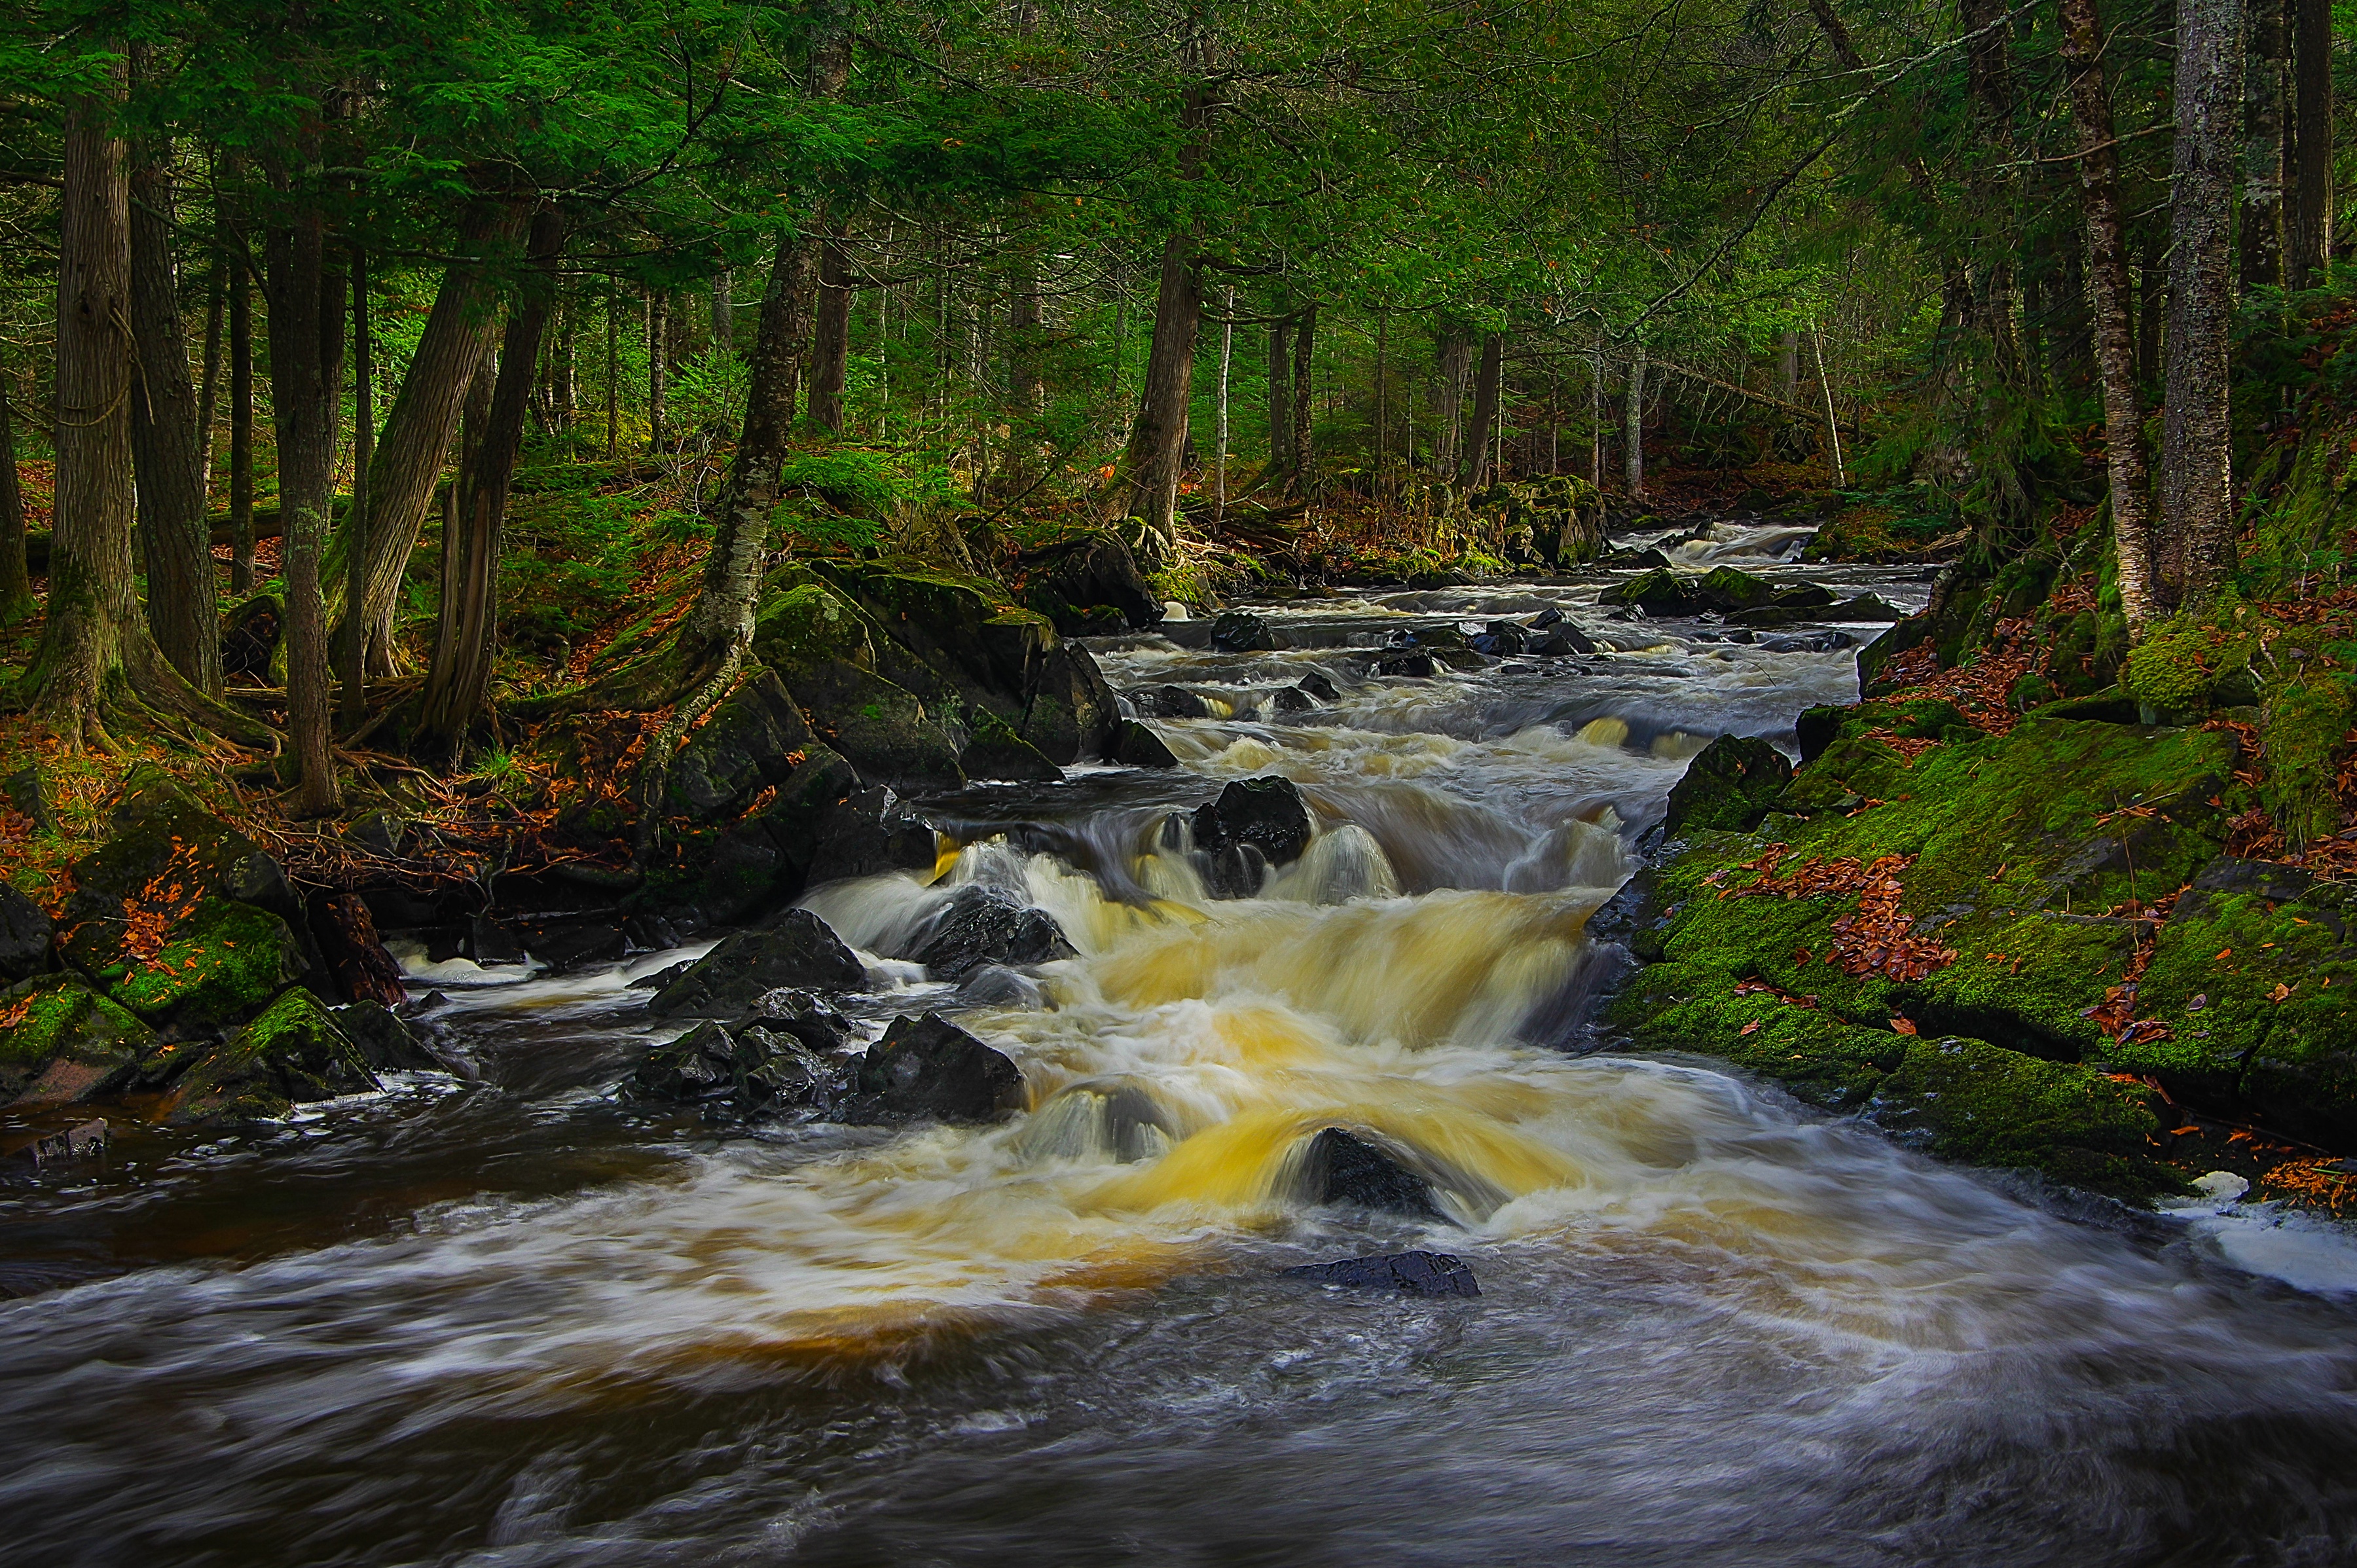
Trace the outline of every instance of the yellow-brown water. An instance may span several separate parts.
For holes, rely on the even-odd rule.
[[[988,882],[1053,913],[1079,952],[1039,974],[1039,1000],[956,1014],[1023,1069],[1028,1110],[997,1127],[889,1131],[788,1124],[744,1135],[625,1109],[608,1092],[649,1036],[625,980],[669,960],[460,992],[447,1015],[488,1083],[409,1082],[383,1100],[336,1108],[270,1142],[127,1143],[118,1169],[79,1188],[0,1194],[0,1278],[64,1285],[0,1305],[0,1561],[124,1563],[2180,1563],[2341,1562],[2357,1509],[2357,1321],[2334,1297],[2328,1240],[2307,1255],[2312,1294],[2236,1269],[2192,1232],[2050,1201],[1919,1158],[1697,1063],[1625,1058],[1577,1025],[1598,956],[1583,933],[1698,740],[1727,727],[1773,735],[1803,705],[1846,694],[1844,655],[1717,648],[1642,628],[1615,659],[1347,689],[1337,707],[1296,724],[1261,714],[1267,689],[1345,657],[1311,648],[1225,660],[1142,638],[1103,652],[1117,682],[1216,686],[1222,717],[1161,726],[1187,768],[942,801],[960,845],[934,872],[835,886],[808,902],[875,961],[873,993],[845,1004],[865,1027],[958,999],[899,958],[954,886]],[[1272,771],[1301,783],[1318,819],[1312,850],[1248,899],[1211,899],[1166,818],[1231,779]],[[1432,1185],[1441,1222],[1313,1206],[1302,1150],[1328,1126],[1375,1139]],[[1282,1278],[1284,1266],[1416,1245],[1466,1258],[1484,1294],[1446,1303],[1329,1291]],[[1287,618],[1307,644],[1387,624],[1380,606]],[[1589,618],[1588,590],[1507,589]]]

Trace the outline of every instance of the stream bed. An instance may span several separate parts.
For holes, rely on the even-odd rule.
[[[557,975],[444,967],[437,1019],[481,1081],[416,1074],[257,1138],[127,1132],[96,1177],[0,1190],[0,1563],[84,1563],[881,1564],[2324,1564],[2350,1560],[2357,1515],[2357,1253],[2337,1232],[2248,1218],[2147,1216],[1931,1162],[1704,1063],[1620,1055],[1581,1021],[1605,965],[1582,923],[1619,886],[1689,757],[1726,730],[1790,742],[1801,709],[1855,698],[1854,628],[1800,628],[1738,643],[1710,626],[1614,620],[1596,602],[1601,575],[1261,606],[1286,649],[1217,654],[1187,627],[1091,644],[1115,687],[1183,686],[1212,716],[1157,721],[1179,769],[1077,768],[1063,785],[981,786],[923,805],[963,845],[939,880],[899,875],[818,889],[805,901],[869,961],[869,990],[843,1005],[870,1038],[894,1015],[940,1009],[1018,1061],[1034,1109],[993,1128],[714,1127],[613,1092],[659,1027],[629,983],[702,947]],[[1039,993],[972,1008],[897,951],[955,887],[979,881],[1050,911],[1080,952],[1039,975]],[[1165,822],[1234,779],[1273,774],[1301,787],[1318,831],[1252,898],[1211,898]],[[1553,608],[1610,651],[1377,680],[1369,659],[1401,628],[1532,618]],[[1335,1125],[1401,1150],[1437,1195],[1437,1221],[1309,1205],[1297,1190],[1301,1148]],[[1422,1247],[1469,1263],[1480,1297],[1428,1299],[1306,1283],[1285,1268]],[[1799,534],[1727,527],[1681,553],[1921,606],[1919,572],[1785,565]],[[1321,673],[1339,696],[1281,712],[1275,693]]]

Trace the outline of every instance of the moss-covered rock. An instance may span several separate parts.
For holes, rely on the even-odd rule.
[[[1767,740],[1724,734],[1691,760],[1685,773],[1669,793],[1664,828],[1671,835],[1692,830],[1748,828],[1760,821],[1792,779],[1790,761]]]
[[[308,972],[304,950],[285,921],[269,912],[233,899],[210,897],[200,900],[187,916],[173,922],[165,940],[150,957],[130,959],[108,992],[113,1000],[148,1019],[169,1020],[181,1028],[214,1026],[247,1015]]]
[[[690,737],[673,762],[666,782],[671,811],[704,822],[722,822],[735,815],[763,789],[784,783],[818,743],[798,703],[772,669],[750,675]]]
[[[119,1090],[130,1081],[141,1059],[157,1046],[156,1036],[138,1018],[93,992],[78,975],[48,974],[24,981],[0,993],[0,1104],[33,1105],[80,1101]]]
[[[2348,675],[2294,666],[2293,672],[2277,681],[2267,693],[2262,726],[2266,766],[2261,790],[2262,800],[2287,844],[2296,851],[2332,836],[2345,824],[2337,783],[2357,706]]]
[[[170,1081],[169,1122],[179,1125],[232,1124],[284,1119],[295,1106],[381,1088],[359,1047],[308,992],[289,988],[242,1030],[208,1050],[191,1050],[194,1059],[180,1067]]]

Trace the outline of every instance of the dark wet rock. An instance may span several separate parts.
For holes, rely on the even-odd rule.
[[[856,789],[825,814],[815,854],[805,873],[809,885],[898,870],[930,868],[938,857],[938,838],[933,826],[907,809],[896,794],[884,788]]]
[[[1698,614],[1709,605],[1695,577],[1658,568],[1606,589],[1599,596],[1599,603],[1640,608],[1650,615],[1676,617]]]
[[[1792,779],[1790,760],[1765,740],[1723,734],[1692,759],[1684,775],[1670,792],[1663,830],[1673,835],[1691,831],[1747,829],[1761,820]]]
[[[852,1039],[849,1020],[821,998],[806,991],[783,986],[766,993],[728,1024],[733,1032],[759,1027],[773,1034],[791,1036],[811,1050],[823,1055],[842,1050]]]
[[[1547,632],[1531,639],[1524,651],[1536,656],[1559,657],[1572,655],[1590,655],[1599,651],[1599,645],[1575,626],[1564,621]]]
[[[561,972],[620,958],[628,948],[622,925],[609,915],[591,914],[553,916],[517,921],[513,928],[523,949],[533,961]]]
[[[440,1070],[447,1065],[401,1015],[375,1000],[363,1000],[329,1010],[333,1021],[359,1049],[361,1058],[371,1070]]]
[[[1842,602],[1821,612],[1816,618],[1839,623],[1898,622],[1906,618],[1906,612],[1871,594],[1865,594]]]
[[[1126,767],[1158,768],[1173,768],[1178,765],[1176,756],[1150,727],[1135,720],[1125,719],[1121,723],[1111,760]]]
[[[1201,696],[1183,687],[1167,684],[1134,690],[1125,694],[1136,714],[1142,718],[1183,719],[1211,717],[1212,710]]]
[[[1044,910],[1028,907],[1002,889],[971,885],[957,891],[935,915],[913,955],[932,978],[956,982],[986,964],[1030,965],[1074,956],[1074,951],[1052,917]]]
[[[1234,653],[1274,650],[1280,645],[1272,628],[1262,618],[1246,611],[1232,610],[1222,613],[1213,620],[1210,636],[1210,647],[1218,651]]]
[[[625,1092],[636,1100],[707,1105],[720,1104],[747,1116],[787,1111],[818,1102],[834,1075],[823,1060],[795,1037],[755,1024],[733,1030],[707,1019],[673,1041],[653,1048],[625,1082]]]
[[[160,1049],[142,1071],[143,1082],[151,1083],[168,1071],[169,1122],[175,1125],[231,1125],[284,1119],[295,1106],[382,1088],[358,1046],[308,992],[291,987],[243,1029],[213,1047],[182,1047],[197,1059],[175,1071],[155,1059],[175,1047]]]
[[[2208,917],[2213,906],[2235,897],[2257,898],[2271,906],[2300,899],[2315,884],[2315,877],[2298,866],[2220,855],[2203,865],[2179,897],[2171,916],[2172,923]]]
[[[372,1001],[389,1006],[399,1006],[406,998],[401,969],[379,939],[369,907],[359,896],[348,893],[319,896],[311,904],[310,929],[328,972],[346,999]]]
[[[1004,720],[987,711],[969,713],[969,737],[960,756],[960,765],[970,779],[1025,782],[1054,782],[1062,779],[1062,769]]]
[[[1470,1267],[1453,1255],[1414,1251],[1397,1254],[1301,1266],[1284,1270],[1284,1277],[1347,1287],[1390,1290],[1416,1295],[1477,1297],[1481,1294]]]
[[[1297,689],[1322,703],[1330,703],[1340,701],[1340,692],[1331,679],[1321,671],[1313,671],[1300,679],[1297,683]]]
[[[1469,647],[1467,636],[1459,628],[1452,624],[1440,624],[1413,628],[1395,635],[1394,641],[1398,646],[1416,648],[1437,653],[1443,650],[1461,650]]]
[[[1494,620],[1488,623],[1485,635],[1496,642],[1497,647],[1480,650],[1504,655],[1519,654],[1524,650],[1528,640],[1524,628],[1516,623],[1505,620]]]
[[[1559,608],[1550,607],[1541,611],[1526,623],[1526,628],[1534,631],[1544,631],[1560,624],[1566,618]]]
[[[9,883],[0,882],[0,983],[15,983],[48,970],[53,924],[45,911]]]
[[[1432,654],[1425,652],[1402,652],[1383,657],[1376,661],[1372,671],[1379,677],[1430,678],[1437,673],[1437,665]]]
[[[804,909],[787,910],[770,929],[734,932],[649,1002],[649,1011],[658,1015],[727,1018],[740,1015],[778,987],[835,990],[856,988],[865,983],[865,972],[857,958],[818,917]]]
[[[694,966],[694,960],[683,960],[628,982],[628,988],[660,991],[679,978]]]
[[[1856,640],[1846,633],[1826,631],[1800,635],[1775,636],[1758,639],[1758,645],[1769,651],[1781,653],[1798,652],[1832,652],[1853,646]]]
[[[863,778],[886,783],[955,787],[967,779],[959,757],[963,736],[952,733],[918,695],[892,680],[838,659],[796,671],[791,691],[807,710],[816,735],[857,768]]]
[[[1265,701],[1270,710],[1279,714],[1292,714],[1312,711],[1317,705],[1315,699],[1297,687],[1282,687],[1268,694]]]
[[[1044,993],[1037,981],[1014,970],[997,965],[987,965],[973,972],[962,985],[955,999],[959,1007],[1001,1007],[1037,1008],[1044,1005]]]
[[[522,940],[508,923],[486,912],[479,912],[472,918],[469,929],[468,954],[478,964],[518,964],[523,962],[527,955]]]
[[[77,1101],[120,1090],[130,1082],[140,1062],[158,1044],[156,1035],[137,1017],[96,993],[80,976],[68,973],[35,976],[0,992],[0,1104],[40,1105]]]
[[[717,822],[733,817],[763,789],[784,783],[817,741],[794,698],[774,671],[764,670],[741,684],[694,734],[673,761],[665,784],[673,811],[698,821]]]
[[[925,1118],[952,1123],[980,1123],[1001,1120],[1024,1108],[1026,1098],[1022,1075],[1011,1059],[933,1013],[919,1018],[899,1017],[856,1063],[850,1094],[834,1108],[834,1119],[859,1125]]]
[[[1266,880],[1269,865],[1266,855],[1252,843],[1231,843],[1210,854],[1202,872],[1206,893],[1215,898],[1246,898],[1257,896]]]
[[[1310,816],[1296,785],[1282,777],[1268,776],[1229,782],[1215,800],[1198,809],[1192,820],[1195,847],[1216,855],[1232,846],[1250,845],[1273,865],[1291,864],[1307,847],[1312,835]]]
[[[1165,607],[1140,572],[1128,547],[1110,532],[1098,532],[1029,556],[1018,564],[1026,580],[1025,600],[1032,608],[1047,616],[1063,636],[1074,636],[1091,632],[1146,629],[1162,622]]]
[[[1742,608],[1766,603],[1776,594],[1775,585],[1765,579],[1731,566],[1721,565],[1705,574],[1698,585],[1702,596],[1719,608]]]
[[[1304,1152],[1301,1173],[1304,1193],[1312,1203],[1347,1205],[1434,1220],[1445,1219],[1435,1204],[1429,1185],[1380,1146],[1344,1129],[1329,1127],[1313,1138]]]

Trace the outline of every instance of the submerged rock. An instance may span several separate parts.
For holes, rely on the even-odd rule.
[[[758,1005],[766,994],[778,988],[854,989],[865,983],[865,972],[856,957],[817,916],[801,908],[785,911],[770,929],[735,932],[661,991],[647,1004],[650,1012],[661,1016],[737,1017]]]
[[[1275,775],[1229,782],[1215,800],[1199,808],[1192,818],[1195,847],[1215,855],[1235,845],[1250,845],[1271,865],[1289,865],[1306,850],[1312,836],[1311,817],[1294,782]]]
[[[1329,704],[1340,701],[1340,692],[1332,680],[1321,671],[1314,671],[1299,679],[1296,688],[1321,703]]]
[[[1308,1200],[1318,1205],[1347,1205],[1433,1220],[1446,1219],[1434,1202],[1429,1185],[1379,1146],[1344,1129],[1329,1127],[1320,1132],[1304,1149],[1300,1179]]]
[[[1471,1268],[1454,1255],[1413,1251],[1397,1254],[1299,1266],[1284,1270],[1284,1277],[1353,1288],[1386,1289],[1417,1295],[1478,1297],[1480,1293]]]
[[[959,1007],[1007,1007],[1035,1009],[1044,1005],[1044,993],[1038,982],[1009,968],[991,964],[974,972],[965,981],[955,997]]]
[[[954,1123],[982,1123],[1001,1120],[1024,1108],[1026,1099],[1023,1077],[1011,1059],[933,1013],[917,1018],[900,1017],[857,1062],[850,1093],[833,1109],[834,1119],[860,1125],[923,1118]]]
[[[914,955],[932,978],[956,982],[985,965],[1030,965],[1074,956],[1075,951],[1052,917],[1044,910],[1028,906],[1001,889],[971,885],[957,891],[934,916]]]
[[[1748,829],[1762,819],[1792,779],[1792,767],[1783,754],[1763,739],[1723,734],[1691,760],[1685,773],[1670,792],[1664,829],[1671,836],[1688,831]]]

